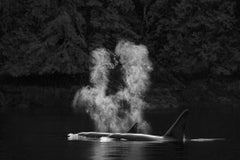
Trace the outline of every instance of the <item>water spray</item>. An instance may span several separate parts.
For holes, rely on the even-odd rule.
[[[92,53],[92,61],[93,65],[90,69],[91,71],[90,78],[91,86],[84,87],[77,92],[74,98],[73,103],[73,107],[81,107],[84,103],[86,106],[86,111],[90,116],[93,120],[98,131],[121,132],[126,132],[133,124],[138,123],[139,127],[138,129],[142,132],[146,132],[149,128],[148,124],[143,118],[143,110],[148,105],[144,102],[143,97],[150,83],[149,72],[152,71],[152,65],[148,57],[148,52],[147,48],[143,45],[135,45],[134,43],[126,41],[120,41],[116,46],[114,55],[119,57],[119,62],[122,66],[123,78],[125,84],[125,88],[120,88],[118,92],[114,94],[106,95],[106,93],[109,81],[109,73],[110,69],[114,69],[116,65],[116,61],[112,62],[110,56],[112,53],[103,48],[96,49]]]

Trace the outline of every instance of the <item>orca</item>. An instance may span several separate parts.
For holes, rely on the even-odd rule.
[[[184,133],[186,124],[186,120],[188,116],[189,110],[187,109],[181,113],[177,119],[173,124],[167,131],[163,136],[152,135],[148,134],[137,133],[137,123],[132,126],[130,130],[126,133],[118,133],[98,132],[82,132],[74,134],[69,132],[68,136],[68,140],[71,141],[81,140],[82,141],[97,141],[102,142],[123,141],[141,141],[160,142],[160,143],[167,142],[184,142],[185,140],[185,135]]]

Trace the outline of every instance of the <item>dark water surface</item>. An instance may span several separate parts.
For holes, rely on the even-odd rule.
[[[195,138],[206,137],[204,138],[219,137],[223,137],[227,139],[224,141],[198,142],[174,143],[150,143],[128,142],[111,142],[107,143],[75,141],[69,142],[66,137],[67,133],[72,132],[89,131],[93,130],[93,125],[90,123],[89,118],[83,115],[75,116],[17,116],[1,115],[1,133],[0,160],[52,160],[56,159],[61,160],[76,160],[89,159],[98,160],[107,159],[111,160],[118,159],[127,159],[131,160],[135,159],[144,160],[154,159],[173,160],[235,160],[240,159],[240,144],[237,138],[236,124],[229,115],[224,119],[225,115],[220,115],[214,112],[216,114],[215,118],[209,119],[204,113],[205,117],[204,120],[199,120],[196,115],[191,118],[186,133],[189,137]],[[169,126],[175,119],[178,114],[169,115],[165,114],[165,116],[157,114],[158,115],[150,115],[149,121],[150,121],[153,127],[158,129],[153,129],[154,134],[163,134]],[[211,122],[206,124],[205,121]],[[212,124],[216,124],[212,128]],[[162,126],[157,128],[156,126]]]

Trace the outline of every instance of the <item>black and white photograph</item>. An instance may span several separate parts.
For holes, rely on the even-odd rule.
[[[0,160],[235,160],[240,159],[240,1],[236,0],[0,0]]]

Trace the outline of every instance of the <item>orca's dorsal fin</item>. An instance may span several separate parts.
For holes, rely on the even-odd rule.
[[[138,123],[135,123],[128,131],[127,133],[137,133],[138,131]]]
[[[175,139],[180,140],[182,141],[185,136],[184,133],[185,132],[186,120],[188,116],[189,110],[187,109],[185,109],[179,116],[175,122],[173,124],[167,131],[164,135],[166,137],[170,137]]]

